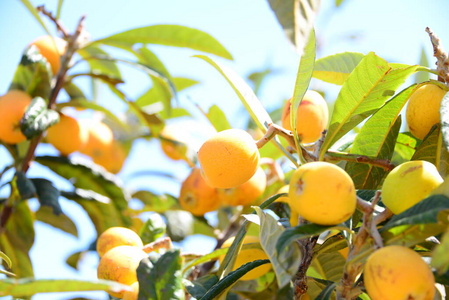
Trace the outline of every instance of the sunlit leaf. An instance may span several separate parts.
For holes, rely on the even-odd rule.
[[[270,260],[275,271],[278,284],[281,288],[288,284],[293,277],[297,273],[301,260],[301,251],[297,243],[292,243],[281,249],[281,251],[275,246],[280,236],[287,230],[272,216],[262,211],[259,207],[254,207],[260,219],[260,232],[259,236],[261,245]]]
[[[301,58],[297,73],[294,91],[293,96],[291,99],[290,117],[291,127],[294,134],[296,147],[297,147],[298,151],[297,151],[301,158],[301,153],[299,145],[299,139],[297,131],[297,112],[303,97],[306,92],[309,85],[314,67],[315,58],[316,54],[316,42],[315,33],[312,28],[308,37],[307,43],[304,48],[304,52]]]
[[[440,124],[436,124],[426,136],[415,152],[411,159],[414,160],[424,160],[430,162],[436,166],[440,174],[444,177],[449,174],[449,152],[446,148],[443,141],[442,133],[442,129]]]
[[[442,136],[446,150],[447,151],[449,151],[449,92],[447,92],[443,98],[440,105],[440,120]]]
[[[208,119],[217,131],[217,132],[222,131],[227,129],[231,129],[231,125],[229,123],[225,114],[217,105],[214,105],[209,108],[209,110],[206,115]]]
[[[329,281],[338,282],[342,277],[346,260],[339,252],[335,251],[335,252],[327,252],[320,253],[313,258],[310,268],[313,268],[316,272],[320,274],[321,278]]]
[[[149,216],[149,217],[141,228],[139,232],[139,235],[142,240],[143,243],[146,244],[153,242],[158,238],[163,236],[166,230],[166,225],[160,214],[155,213]]]
[[[40,16],[35,6],[28,0],[20,0],[23,4],[33,16],[36,20],[42,27],[49,36],[50,34],[50,33],[45,24],[40,17]]]
[[[57,229],[59,229],[74,236],[74,237],[78,237],[78,232],[77,228],[75,224],[67,215],[63,214],[56,215],[51,207],[47,206],[41,206],[35,213],[36,220],[43,222]]]
[[[276,246],[277,251],[280,252],[286,247],[288,246],[298,239],[302,239],[318,235],[323,232],[332,228],[332,226],[326,226],[309,223],[311,224],[306,224],[286,229],[283,233],[278,239]]]
[[[179,77],[174,77],[173,80],[173,82],[177,91],[180,91],[186,89],[195,85],[199,83],[198,81],[189,78]]]
[[[400,87],[410,75],[416,71],[417,66],[413,66],[406,68],[399,68],[395,69],[388,65],[386,61],[371,52],[363,58],[345,82],[336,100],[328,132],[320,152],[320,159],[322,159],[326,151],[337,141],[357,125],[376,111],[392,96],[396,93],[396,89]]]
[[[286,35],[296,48],[301,55],[304,46],[314,25],[316,16],[320,7],[320,0],[287,0],[283,1],[269,0],[270,7],[274,12]]]
[[[44,279],[25,278],[23,279],[7,279],[0,281],[0,296],[27,297],[33,296],[34,294],[41,293],[66,292],[93,291],[103,290],[118,293],[124,291],[129,291],[131,287],[113,281],[101,280],[92,280],[64,279],[60,280]]]
[[[390,160],[394,152],[394,148],[401,125],[401,120],[399,114],[416,86],[412,86],[404,90],[389,101],[381,108],[366,122],[357,135],[351,148],[350,153]],[[387,173],[384,169],[367,164],[353,163],[348,163],[345,168],[353,179],[357,189],[377,189],[382,179]]]
[[[134,45],[139,43],[146,44],[155,44],[178,47],[185,47],[212,54],[229,59],[232,59],[231,54],[214,38],[210,35],[200,30],[178,25],[153,25],[149,26],[133,29],[110,36],[93,42],[94,43],[100,43],[117,47],[126,47],[130,48]]]
[[[6,225],[6,229],[0,236],[0,248],[3,253],[9,257],[12,265],[11,270],[18,278],[33,277],[34,275],[29,252],[34,243],[35,234],[34,229],[34,220],[33,213],[28,206],[27,202],[21,200],[15,207]],[[1,288],[1,280],[0,283],[0,296],[1,292],[5,290]],[[1,204],[0,208],[3,212],[3,207]]]
[[[417,147],[420,142],[414,136],[409,133],[399,133],[395,146],[393,157],[391,158],[391,162],[395,165],[400,165],[400,164],[410,160],[415,152]]]
[[[337,84],[338,85],[342,85],[365,55],[361,53],[351,52],[344,52],[324,57],[316,60],[315,65],[313,72],[313,77],[329,83]]]
[[[446,254],[449,253],[449,231],[445,231],[447,232],[442,236],[441,240],[440,238],[441,243],[436,246],[432,253],[432,257],[431,266],[436,269],[439,274],[442,274],[449,270],[449,256]]]
[[[424,82],[429,80],[430,78],[430,73],[428,72],[417,72],[415,76],[415,82],[418,83]],[[427,55],[425,51],[425,47],[423,47],[421,51],[419,63],[419,65],[427,67],[429,66],[429,61]]]
[[[121,72],[117,66],[116,62],[113,61],[111,56],[105,51],[96,45],[91,44],[88,46],[78,50],[78,54],[88,63],[93,74],[102,74],[106,75],[111,78],[119,81],[123,81],[122,80]]]

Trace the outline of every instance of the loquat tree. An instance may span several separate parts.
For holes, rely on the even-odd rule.
[[[9,193],[0,203],[0,295],[26,299],[43,292],[105,291],[113,299],[442,299],[449,290],[449,263],[447,255],[449,244],[449,58],[440,39],[430,28],[426,28],[436,61],[436,70],[422,65],[390,62],[373,53],[344,52],[316,59],[317,41],[314,28],[314,16],[318,13],[319,1],[267,1],[277,19],[300,54],[295,86],[288,100],[269,113],[257,96],[258,82],[253,79],[254,89],[222,61],[233,59],[229,51],[211,35],[198,29],[177,25],[155,25],[128,30],[97,40],[89,40],[83,16],[71,33],[58,16],[63,1],[59,1],[56,15],[42,6],[35,8],[27,0],[21,0],[48,34],[33,41],[26,47],[8,90],[0,99],[0,143],[13,162],[0,171],[0,191]],[[170,120],[194,116],[174,102],[179,92],[196,84],[194,79],[173,76],[149,45],[189,48],[198,52],[194,57],[218,72],[231,87],[251,120],[245,128],[233,128],[223,110],[217,106],[201,112],[216,132],[197,148],[179,128],[171,128]],[[99,257],[96,280],[54,279],[35,279],[29,252],[34,243],[35,221],[41,221],[76,237],[77,228],[61,207],[61,197],[76,203],[88,214],[98,236],[89,248],[73,253],[66,262],[76,269],[83,252],[96,252]],[[123,185],[117,176],[138,139],[156,140],[167,157],[185,164],[190,170],[177,192],[161,195],[145,189],[134,191]],[[127,108],[123,117],[116,116],[110,107],[91,101],[77,80],[86,77],[110,90]],[[124,64],[145,73],[151,81],[151,87],[137,99],[131,99],[119,86],[126,81],[119,66]],[[214,250],[204,255],[184,252],[177,242],[197,234],[208,236],[216,241]],[[339,86],[338,96],[331,108],[324,91],[314,91],[310,84],[312,78]],[[68,188],[62,189],[51,178],[31,177],[28,172],[36,163],[64,180]],[[410,84],[406,81],[419,71],[437,77]],[[58,155],[38,155],[36,150],[44,144],[53,146]],[[42,18],[48,18],[59,36],[51,36]],[[29,204],[29,199],[37,199],[40,205],[34,212]],[[122,51],[132,58],[118,58],[117,52]],[[87,65],[87,71],[79,71],[79,64]],[[404,109],[407,127],[402,125]],[[140,208],[130,204],[138,201]]]

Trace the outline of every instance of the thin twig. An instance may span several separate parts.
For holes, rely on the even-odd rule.
[[[57,28],[57,30],[61,32],[66,39],[69,35],[68,31],[65,28],[58,19],[51,14],[52,13],[46,10],[44,5],[40,5],[42,6],[37,6],[36,10],[42,13],[42,14],[46,16],[52,21],[53,21]]]
[[[148,253],[161,249],[166,249],[168,250],[172,248],[173,246],[170,237],[165,237],[161,239],[148,244],[144,245],[142,249],[144,252]]]
[[[340,152],[328,151],[324,157],[324,161],[332,162],[337,161],[344,161],[353,162],[372,165],[372,166],[379,167],[387,171],[393,170],[396,166],[386,159],[381,159],[370,157],[364,155],[352,154]]]
[[[425,31],[428,33],[431,40],[432,46],[433,44],[434,55],[437,59],[436,66],[437,64],[437,71],[439,76],[439,80],[446,83],[449,83],[449,59],[448,55],[444,49],[440,39],[439,38],[429,27],[426,27]]]

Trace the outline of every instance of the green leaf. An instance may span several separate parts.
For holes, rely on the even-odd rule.
[[[28,10],[33,16],[36,20],[42,27],[49,36],[51,34],[45,25],[45,24],[42,20],[39,15],[39,13],[33,4],[28,0],[20,0],[22,3]]]
[[[47,206],[41,206],[35,213],[36,220],[43,222],[63,231],[70,234],[75,237],[78,237],[78,231],[76,226],[74,222],[67,216],[63,214],[56,215],[51,207]]]
[[[278,239],[276,246],[277,251],[280,252],[294,242],[299,239],[309,238],[310,237],[321,234],[321,233],[334,227],[331,226],[326,226],[311,223],[302,225],[286,229]]]
[[[150,300],[179,299],[185,299],[182,283],[182,278],[181,271],[182,261],[179,249],[169,250],[157,259],[151,260],[145,258],[141,261],[137,270],[137,276],[139,283],[139,299],[142,298]]]
[[[191,261],[183,266],[183,273],[187,272],[189,269],[200,264],[216,259],[221,256],[226,254],[229,250],[231,248],[222,248],[212,251],[214,252],[209,253]],[[242,249],[246,246],[244,245],[243,244]]]
[[[357,125],[376,111],[392,96],[395,94],[397,88],[403,84],[409,75],[416,71],[417,66],[395,69],[388,65],[386,61],[371,52],[363,58],[348,78],[343,85],[335,103],[334,109],[328,131],[320,152],[320,160],[322,160],[326,151],[337,141]]]
[[[156,54],[147,48],[146,47],[142,47],[133,52],[133,53],[138,59],[139,63],[143,64],[148,67],[154,70],[155,70],[167,78],[171,81],[172,81],[172,79],[171,75],[162,62],[156,55]]]
[[[207,300],[218,299],[217,297],[223,293],[223,292],[229,288],[240,278],[253,269],[259,266],[270,262],[270,260],[267,259],[263,260],[257,260],[244,264],[234,271],[231,272],[208,290],[208,291],[200,300]]]
[[[449,151],[449,92],[447,92],[443,98],[440,105],[440,120],[442,136],[446,150],[447,151]]]
[[[32,198],[36,196],[36,189],[33,183],[30,179],[27,178],[25,173],[21,171],[17,171],[15,176],[16,178],[16,185],[22,200]]]
[[[56,18],[57,20],[60,19],[61,12],[63,1],[64,0],[58,0],[58,4],[56,12]]]
[[[174,77],[173,80],[173,84],[174,84],[177,91],[180,91],[186,89],[199,83],[198,81],[189,78],[179,77]]]
[[[163,219],[160,214],[154,213],[149,216],[149,217],[142,227],[139,232],[139,235],[145,245],[146,244],[153,242],[160,237],[162,237],[165,233],[166,229],[166,225]]]
[[[381,159],[390,160],[394,152],[395,143],[401,126],[401,119],[399,115],[416,85],[414,85],[404,90],[389,101],[381,108],[366,122],[357,135],[350,150],[350,154],[355,154],[364,155]],[[345,168],[348,173],[353,179],[357,189],[376,189],[387,172],[384,169],[367,164],[355,163],[348,163]]]
[[[443,274],[449,270],[449,256],[446,254],[449,253],[449,231],[445,231],[447,232],[444,234],[440,240],[440,244],[437,245],[434,249],[432,253],[432,257],[431,266],[437,270],[438,274]]]
[[[351,52],[345,52],[332,55],[316,60],[315,65],[313,72],[313,77],[332,84],[343,85],[346,80],[365,55],[361,53]]]
[[[285,232],[285,228],[271,215],[264,212],[258,207],[254,207],[260,219],[260,231],[259,236],[261,245],[263,249],[268,256],[275,271],[278,284],[280,288],[281,288],[288,284],[297,272],[301,261],[301,251],[298,244],[292,243],[282,248],[280,252],[278,247],[276,249],[276,244],[280,236]]]
[[[58,215],[62,214],[62,210],[59,202],[59,198],[60,194],[59,190],[54,187],[52,182],[46,179],[40,178],[32,178],[31,180],[35,186],[37,197],[39,201],[42,206],[46,206],[52,208],[54,215]]]
[[[12,82],[8,90],[21,90],[26,92],[33,97],[37,97],[48,98],[51,90],[51,69],[49,64],[43,56],[39,52],[34,45],[27,48],[23,54],[21,61],[15,72]]]
[[[39,156],[34,160],[42,165],[47,167],[57,174],[68,180],[77,188],[89,190],[102,195],[108,197],[111,201],[119,210],[123,210],[127,208],[130,197],[122,187],[122,184],[117,177],[94,164],[89,161],[83,159],[53,156]]]
[[[122,226],[127,227],[131,224],[131,220],[127,217],[123,216],[117,208],[109,202],[111,202],[109,198],[91,191],[89,190],[77,189],[73,192],[61,192],[61,196],[62,196],[77,203],[86,211],[94,226],[98,235],[105,231],[108,228],[115,226]]]
[[[395,165],[399,165],[410,160],[415,152],[417,147],[420,142],[410,133],[399,133],[395,146],[393,157],[391,158],[391,162]]]
[[[285,0],[283,1],[269,0],[270,7],[274,12],[278,21],[284,30],[284,32],[288,38],[295,46],[299,53],[302,53],[302,49],[309,37],[309,34],[313,27],[320,5],[320,0]]]
[[[163,111],[169,115],[169,112],[171,108],[171,102],[172,94],[169,86],[165,80],[160,79],[156,77],[152,77],[153,81],[153,86],[149,89],[135,101],[135,104],[148,114],[156,114]]]
[[[415,82],[418,83],[419,83],[431,80],[430,79],[430,73],[428,72],[418,72],[415,76]],[[425,47],[423,47],[421,51],[420,59],[419,61],[419,65],[422,66],[428,67],[429,66],[429,62],[425,51]]]
[[[145,210],[154,212],[159,213],[163,213],[169,210],[181,209],[181,208],[176,198],[167,194],[157,195],[149,191],[142,190],[135,192],[132,196],[132,198],[140,200],[145,206]]]
[[[200,30],[178,25],[155,25],[133,29],[110,36],[93,42],[123,48],[130,48],[137,43],[148,44],[155,44],[178,47],[185,47],[212,54],[229,59],[232,59],[231,54],[214,38],[210,35]]]
[[[121,73],[115,62],[112,59],[112,57],[98,46],[94,44],[89,44],[88,46],[78,50],[77,52],[89,65],[93,74],[102,74],[107,76],[118,81],[122,81]]]
[[[219,281],[219,279],[216,275],[212,274],[208,274],[206,275],[201,277],[193,281],[184,280],[184,285],[191,296],[192,296],[197,299],[199,299],[204,296],[205,293],[213,286]]]
[[[208,113],[206,115],[208,119],[214,127],[215,128],[217,132],[222,131],[227,129],[231,129],[231,125],[229,123],[225,114],[217,105],[212,105],[209,109]]]
[[[28,206],[27,202],[23,201],[19,201],[15,207],[6,225],[6,229],[0,236],[0,248],[4,254],[10,258],[12,267],[11,270],[18,278],[29,277],[33,277],[34,275],[29,252],[34,243],[35,234],[34,229],[34,222],[33,213]],[[0,212],[4,207],[0,204]],[[0,286],[0,291],[5,291]]]
[[[10,268],[12,267],[12,262],[10,258],[4,253],[1,250],[0,253],[0,261],[2,261],[6,262],[7,267]]]
[[[321,293],[326,290],[327,287],[333,284],[333,282],[317,278],[315,278],[308,276],[307,279],[308,288],[307,292],[309,295],[311,299],[316,299],[320,296],[321,298]],[[335,293],[331,293],[329,298],[327,299],[335,299]]]
[[[331,299],[332,296],[337,285],[338,284],[334,282],[325,287],[322,291],[317,297],[316,300],[326,300]]]
[[[293,97],[291,99],[290,119],[291,123],[291,127],[294,134],[294,137],[297,150],[301,159],[301,150],[299,146],[299,140],[296,125],[297,127],[297,112],[303,97],[306,92],[310,82],[313,72],[316,53],[316,42],[315,33],[313,29],[312,29],[308,38],[307,43],[304,48],[304,52],[301,58],[300,63],[298,69]]]
[[[47,104],[45,100],[40,97],[35,97],[32,101],[26,110],[20,122],[20,128],[23,134],[29,139],[30,139],[42,133],[48,128],[59,121],[59,116],[58,112],[47,108]]]
[[[449,198],[445,196],[441,195],[433,195],[419,202],[410,208],[399,214],[392,217],[380,230],[380,233],[390,228],[398,226],[407,225],[430,224],[434,224],[438,223],[438,216],[441,211],[449,209]]]
[[[94,280],[86,281],[88,280],[66,279],[62,280],[44,279],[24,278],[22,279],[5,279],[0,282],[0,296],[10,296],[22,298],[23,297],[29,297],[39,293],[68,292],[95,291],[99,290],[115,292],[117,293],[123,291],[129,291],[131,287],[113,281],[101,280]]]
[[[315,272],[319,274],[322,279],[328,280],[333,282],[337,282],[343,277],[344,267],[346,260],[340,253],[335,251],[335,252],[327,252],[320,253],[313,258],[310,268],[313,268]]]
[[[446,148],[443,142],[442,133],[442,129],[440,124],[435,124],[419,146],[413,156],[412,155],[412,160],[424,160],[430,162],[435,165],[438,170],[440,174],[443,178],[449,174],[449,153]]]
[[[234,90],[252,119],[256,122],[257,127],[261,129],[263,133],[266,133],[269,124],[273,123],[272,119],[250,87],[248,85],[237,73],[231,69],[214,61],[209,57],[202,55],[193,56],[202,59],[210,64],[221,73]],[[293,162],[296,164],[296,159],[292,157],[290,153],[281,145],[279,140],[276,135],[271,141]]]

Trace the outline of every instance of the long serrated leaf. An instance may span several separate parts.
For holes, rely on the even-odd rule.
[[[219,281],[219,279],[216,275],[212,274],[208,274],[206,275],[201,277],[191,282],[186,280],[184,280],[184,285],[189,293],[189,294],[193,296],[194,298],[199,299],[214,285]]]
[[[449,152],[446,148],[443,141],[441,124],[436,124],[426,136],[415,152],[411,159],[412,160],[424,160],[430,162],[435,165],[438,170],[440,174],[443,178],[449,174]]]
[[[353,52],[344,52],[324,57],[316,60],[315,65],[313,72],[313,77],[332,84],[342,85],[349,76],[349,75],[363,58],[365,55],[361,53]]]
[[[92,291],[103,290],[117,293],[131,290],[129,286],[114,281],[102,280],[89,280],[67,279],[60,280],[52,279],[43,279],[26,278],[22,279],[5,279],[0,282],[0,296],[10,296],[22,298],[23,297],[29,297],[39,293],[69,292]]]
[[[416,85],[412,85],[400,93],[390,100],[381,108],[366,122],[357,135],[351,148],[350,153],[390,160],[393,154],[396,140],[401,124],[401,120],[399,114],[403,108]],[[383,169],[366,164],[354,163],[348,163],[345,168],[353,179],[357,189],[376,189],[386,173]]]
[[[139,235],[142,240],[143,243],[146,244],[153,242],[158,238],[163,236],[166,230],[166,225],[161,215],[155,213],[149,216],[149,217],[139,231]]]
[[[286,229],[272,216],[262,211],[259,207],[254,207],[260,219],[260,231],[259,236],[261,245],[271,262],[276,274],[276,278],[279,286],[281,288],[288,284],[295,274],[296,274],[301,262],[301,252],[298,244],[293,243],[284,247],[279,252],[277,247],[276,249],[276,244],[279,238]]]
[[[67,215],[63,214],[56,215],[51,207],[47,206],[41,206],[35,213],[36,220],[40,221],[49,225],[64,232],[68,233],[75,237],[78,237],[78,232],[77,228],[75,224]]]
[[[419,142],[414,136],[409,133],[399,133],[398,137],[396,141],[393,157],[391,158],[391,162],[395,165],[400,165],[400,164],[410,160],[415,152],[417,146]]]
[[[208,290],[208,291],[200,300],[208,300],[217,299],[217,297],[227,289],[231,287],[237,280],[243,276],[248,272],[257,267],[270,262],[270,260],[267,259],[263,260],[257,260],[244,264],[234,271],[231,272]]]
[[[59,114],[54,110],[48,109],[46,101],[40,97],[35,97],[32,101],[26,110],[20,122],[20,128],[23,134],[29,139],[30,139],[42,133],[51,126],[59,121]]]
[[[281,1],[273,0],[269,0],[270,7],[274,12],[286,35],[296,48],[298,53],[302,54],[303,47],[308,39],[310,32],[314,25],[315,19],[320,6],[320,0],[287,0]]]
[[[364,57],[350,75],[343,85],[335,103],[334,109],[328,131],[320,152],[320,160],[322,160],[326,151],[337,141],[361,122],[376,111],[392,96],[396,93],[396,89],[401,86],[410,75],[415,72],[418,66],[412,66],[405,68],[399,68],[395,69],[388,65],[386,61],[371,52]]]
[[[130,48],[135,44],[139,43],[146,44],[155,44],[178,47],[187,47],[196,50],[212,54],[229,59],[232,59],[231,54],[212,36],[200,30],[178,25],[154,25],[133,29],[123,32],[92,42],[93,43],[100,43],[117,47],[125,47]]]
[[[142,298],[150,300],[177,299],[184,299],[185,297],[182,282],[181,268],[182,262],[179,249],[172,249],[165,253],[156,260],[151,261],[146,258],[141,261],[137,269],[137,276],[139,283],[139,298]]]
[[[26,201],[20,201],[15,207],[6,225],[6,229],[0,236],[0,248],[4,254],[5,254],[10,258],[12,267],[11,270],[18,278],[33,277],[34,274],[29,252],[34,243],[35,234],[34,227],[34,219],[33,214]],[[4,291],[3,290],[0,285],[0,291]]]
[[[449,92],[447,92],[443,98],[441,102],[440,109],[440,120],[442,136],[446,150],[447,151],[449,151]]]
[[[51,156],[39,156],[34,160],[42,165],[49,167],[52,171],[68,180],[77,188],[93,191],[109,198],[120,211],[127,208],[130,197],[127,192],[123,189],[122,184],[117,177],[110,173],[105,172],[105,170],[86,160],[74,158]]]
[[[272,119],[252,90],[244,80],[234,71],[226,66],[221,64],[204,55],[195,55],[195,57],[202,59],[210,64],[218,71],[219,71],[231,86],[236,93],[245,108],[258,127],[262,130],[263,133],[266,133],[268,126],[273,123]],[[296,160],[281,144],[276,135],[271,141],[296,165]]]
[[[429,80],[430,78],[430,73],[428,72],[418,72],[415,76],[415,82],[418,83],[424,82]],[[423,47],[421,51],[419,63],[419,65],[426,67],[430,66],[429,65],[429,63],[427,55],[425,49],[425,47]]]
[[[316,272],[320,274],[321,278],[329,281],[338,282],[342,277],[346,260],[340,253],[335,251],[336,252],[331,252],[325,253],[327,252],[320,253],[315,256],[314,257],[310,266],[311,268],[315,269]]]
[[[433,195],[419,202],[415,205],[401,213],[392,217],[380,230],[382,232],[390,228],[403,225],[435,224],[438,223],[438,214],[443,210],[449,209],[449,198],[445,196],[441,195]]]
[[[296,125],[297,127],[297,112],[303,97],[306,92],[310,82],[312,76],[316,54],[316,42],[315,33],[312,28],[308,37],[307,43],[304,48],[304,52],[301,58],[297,74],[293,96],[291,100],[290,119],[293,132],[298,155],[302,159],[301,150],[299,146],[300,141],[298,135]]]

